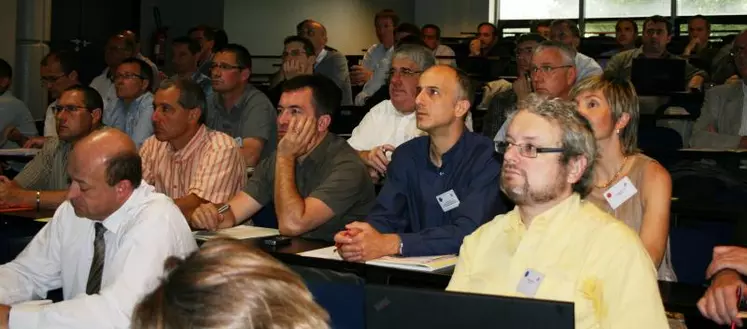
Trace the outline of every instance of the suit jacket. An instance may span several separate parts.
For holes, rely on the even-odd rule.
[[[692,135],[690,141],[692,147],[733,149],[738,147],[741,137],[739,133],[742,121],[743,109],[743,98],[742,83],[736,84],[727,84],[714,87],[706,92],[705,98],[700,116],[694,125]]]
[[[327,47],[327,54],[314,69],[314,73],[323,75],[333,80],[338,87],[342,90],[342,100],[341,105],[353,105],[352,97],[351,84],[348,68],[348,63],[345,56],[335,49]]]

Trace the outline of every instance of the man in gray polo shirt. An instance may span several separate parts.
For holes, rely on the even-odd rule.
[[[3,135],[0,142],[1,148],[17,148],[23,145],[23,141],[7,135],[13,127],[17,128],[24,136],[37,136],[38,134],[33,118],[28,108],[24,102],[13,96],[10,90],[13,75],[11,66],[4,60],[0,58],[0,132]]]
[[[250,53],[243,46],[235,44],[229,44],[214,55],[211,71],[212,84],[214,92],[207,101],[206,125],[210,128],[227,134],[234,138],[241,147],[241,152],[247,166],[254,167],[260,160],[264,159],[275,150],[277,138],[277,128],[276,124],[277,112],[266,95],[249,83],[252,65]]]
[[[375,200],[375,192],[365,166],[354,150],[342,139],[328,131],[332,113],[340,103],[341,93],[333,81],[321,75],[302,75],[289,80],[284,84],[279,106],[278,130],[281,137],[276,153],[261,162],[243,192],[238,193],[228,204],[230,208],[220,215],[217,210],[220,205],[204,204],[194,211],[190,221],[191,227],[212,230],[234,226],[245,221],[270,202],[274,203],[278,229],[282,235],[304,237],[331,241],[335,233],[343,229],[346,224],[366,216]]]
[[[69,183],[69,176],[66,169],[69,155],[73,145],[79,140],[87,136],[93,131],[101,127],[102,111],[104,106],[102,98],[96,90],[87,86],[76,85],[64,90],[53,109],[56,116],[57,133],[58,137],[48,137],[39,152],[25,168],[11,182],[6,176],[0,176],[0,203],[11,204],[34,205],[38,208],[55,209],[66,200]]]

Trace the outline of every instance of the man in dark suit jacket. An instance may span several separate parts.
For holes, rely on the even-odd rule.
[[[323,75],[334,81],[337,86],[341,89],[343,94],[341,105],[351,105],[352,101],[351,82],[348,69],[348,63],[344,55],[335,49],[327,46],[327,37],[326,28],[320,23],[313,20],[307,19],[297,25],[297,35],[309,39],[313,45],[316,58],[313,70],[314,73]]]

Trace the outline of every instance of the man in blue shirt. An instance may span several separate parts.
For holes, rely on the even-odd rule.
[[[464,72],[449,66],[437,65],[425,71],[420,78],[418,86],[420,91],[416,99],[416,112],[417,128],[426,132],[428,136],[419,137],[403,144],[397,148],[388,167],[386,181],[366,222],[355,222],[347,225],[346,230],[338,233],[335,237],[340,255],[348,261],[364,261],[392,255],[417,256],[452,254],[457,253],[464,237],[498,214],[506,210],[499,197],[499,182],[500,163],[495,157],[493,142],[487,138],[465,130],[464,120],[471,106],[472,89],[470,80]]]
[[[118,99],[111,111],[105,110],[103,114],[103,123],[108,126],[116,128],[126,133],[135,143],[138,149],[145,140],[153,134],[153,125],[151,119],[153,112],[153,95],[150,91],[153,78],[152,68],[145,62],[136,58],[127,58],[119,65],[114,75],[115,86]]]

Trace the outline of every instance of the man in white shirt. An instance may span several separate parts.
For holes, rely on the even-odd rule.
[[[436,56],[438,64],[448,65],[456,67],[456,60],[453,58],[438,58],[441,57],[454,57],[455,55],[454,51],[448,46],[441,44],[441,30],[437,25],[431,24],[426,24],[421,29],[423,40],[429,49],[430,48],[433,52],[434,56]]]
[[[356,150],[369,168],[369,172],[374,180],[378,179],[380,175],[385,173],[391,153],[399,145],[416,137],[426,134],[417,128],[415,115],[417,90],[418,80],[422,72],[436,64],[436,60],[431,51],[423,46],[407,44],[395,48],[392,58],[392,64],[389,73],[389,91],[390,99],[382,102],[372,108],[353,131],[348,143]],[[472,129],[471,122],[468,117],[467,123],[468,130]]]
[[[121,34],[118,34],[111,37],[108,41],[105,50],[105,61],[107,66],[100,75],[96,77],[91,81],[90,86],[97,90],[101,96],[104,102],[104,113],[110,111],[115,105],[118,99],[114,82],[114,77],[117,68],[122,61],[135,55],[135,43]]]
[[[68,192],[68,199],[57,210],[53,218],[13,262],[0,266],[0,328],[125,328],[130,326],[130,316],[135,304],[158,284],[158,278],[163,272],[163,263],[169,256],[184,256],[197,248],[186,221],[179,210],[167,196],[155,192],[153,187],[141,181],[141,161],[134,144],[125,134],[115,129],[104,129],[93,133],[75,145],[68,166],[68,171],[72,182]],[[46,292],[63,287],[64,301],[52,304],[32,303],[18,304],[46,296]]]

